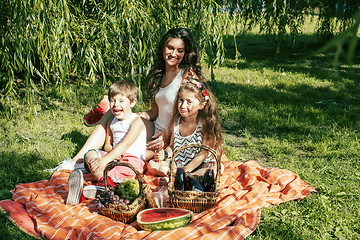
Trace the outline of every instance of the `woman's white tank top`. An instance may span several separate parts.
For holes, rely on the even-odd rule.
[[[158,107],[158,116],[154,123],[155,125],[155,133],[165,130],[168,128],[172,115],[174,101],[175,101],[178,91],[179,90],[185,69],[180,69],[180,70],[172,82],[167,86],[163,88],[160,87],[155,97],[155,101]]]

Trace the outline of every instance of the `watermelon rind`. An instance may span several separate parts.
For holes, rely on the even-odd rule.
[[[137,215],[137,222],[140,227],[145,230],[150,231],[166,230],[170,230],[187,226],[191,221],[192,220],[193,212],[188,210],[183,209],[169,208],[164,208],[162,209],[177,211],[175,210],[180,210],[188,212],[188,213],[181,216],[168,219],[160,221],[148,222],[143,222],[140,220],[143,213],[147,211],[157,210],[160,208],[149,208],[151,209],[147,209],[140,211]]]

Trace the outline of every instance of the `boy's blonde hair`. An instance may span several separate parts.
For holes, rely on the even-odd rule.
[[[138,87],[133,83],[128,81],[120,80],[115,82],[110,86],[108,94],[108,98],[110,99],[116,95],[119,94],[123,95],[129,99],[130,101],[131,102],[137,99],[138,89]]]

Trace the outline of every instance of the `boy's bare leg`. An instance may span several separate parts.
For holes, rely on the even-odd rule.
[[[99,164],[99,158],[94,158],[90,159],[87,159],[85,160],[88,165],[89,168],[94,177],[99,180],[99,179],[103,177],[104,167]]]

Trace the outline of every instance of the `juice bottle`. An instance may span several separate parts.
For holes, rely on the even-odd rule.
[[[207,192],[211,192],[215,191],[215,179],[213,167],[214,167],[214,162],[213,160],[209,162],[209,166],[204,175],[203,180],[204,190]]]
[[[182,162],[181,160],[177,160],[176,163],[177,163],[177,167],[175,179],[175,189],[177,190],[184,191],[185,189],[185,172],[182,167]]]
[[[186,176],[188,181],[190,182],[191,186],[191,190],[194,191],[199,191],[204,192],[204,188],[197,179],[188,172],[187,171]]]

